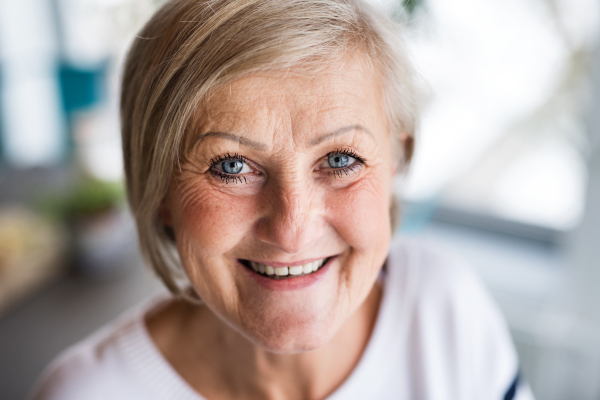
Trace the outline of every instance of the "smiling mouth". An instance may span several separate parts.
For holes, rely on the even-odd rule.
[[[309,275],[316,272],[332,258],[332,256],[301,265],[285,267],[275,267],[247,260],[239,260],[243,265],[260,275],[268,278],[277,280],[282,279],[287,279]]]

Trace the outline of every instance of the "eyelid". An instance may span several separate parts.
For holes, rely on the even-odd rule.
[[[233,156],[230,152],[225,154],[217,155],[209,160],[208,165],[209,167],[208,172],[212,175],[221,179],[222,183],[229,184],[229,182],[238,183],[248,183],[248,177],[252,175],[253,172],[258,172],[257,168],[253,166],[253,163],[240,154],[234,152]],[[238,160],[245,164],[251,171],[249,172],[238,174],[229,174],[221,169],[217,169],[217,167],[224,162],[234,160]]]
[[[331,151],[326,154],[321,160],[318,165],[321,167],[324,163],[328,163],[328,159],[333,155],[340,154],[348,156],[354,158],[356,161],[352,164],[343,168],[333,168],[328,165],[323,168],[318,169],[325,169],[341,171],[347,168],[352,168],[358,165],[366,165],[366,159],[356,153],[357,152],[350,148],[338,148],[337,150]]]
[[[336,150],[328,153],[327,153],[325,157],[326,159],[332,156],[332,155],[339,154],[345,155],[351,157],[355,159],[361,163],[365,163],[367,159],[365,159],[356,153],[357,152],[350,148],[340,148]]]
[[[244,163],[247,163],[247,159],[242,155],[235,153],[232,155],[229,153],[225,153],[227,154],[218,155],[210,159],[208,163],[211,168],[222,162],[233,160],[238,160]]]
[[[355,176],[356,173],[363,169],[366,164],[366,159],[358,154],[352,148],[340,148],[334,151],[328,152],[318,165],[317,170],[331,178],[341,178]],[[329,164],[329,157],[340,154],[345,155],[354,159],[352,163],[344,167],[338,168],[331,167]]]
[[[257,172],[261,174],[258,168],[254,164],[241,154],[235,153],[227,153],[214,156],[208,163],[210,173],[215,176],[220,177],[223,182],[227,183],[231,180],[235,182],[243,183],[247,183],[247,176],[253,172]],[[340,177],[345,173],[347,177],[349,171],[353,172],[365,165],[366,159],[359,155],[352,148],[339,148],[327,153],[319,164],[318,170],[327,170],[327,174],[333,174]],[[215,168],[221,163],[233,160],[239,160],[249,167],[253,171],[241,174],[230,174],[220,169]],[[334,168],[328,165],[323,167],[323,163],[328,163],[328,158],[338,154],[345,155],[354,159],[353,163],[341,168]]]

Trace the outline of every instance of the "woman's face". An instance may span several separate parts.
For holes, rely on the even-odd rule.
[[[212,311],[254,343],[268,350],[289,353],[314,349],[326,344],[366,298],[386,257],[391,234],[390,218],[391,184],[395,168],[380,81],[362,58],[355,57],[342,66],[313,74],[268,74],[240,79],[217,90],[202,108],[199,128],[192,133],[193,144],[185,160],[177,170],[162,214],[164,221],[173,227],[181,260],[196,291]]]

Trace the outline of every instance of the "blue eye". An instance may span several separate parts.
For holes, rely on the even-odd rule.
[[[348,166],[353,158],[347,155],[336,153],[337,154],[333,154],[328,157],[328,163],[330,167],[335,168],[343,168]]]
[[[325,160],[322,161],[319,167],[319,170],[325,170],[329,176],[336,178],[341,178],[355,176],[351,174],[360,171],[365,164],[365,159],[356,154],[352,149],[346,149],[342,148],[327,154]]]
[[[239,174],[242,170],[244,166],[243,162],[239,160],[227,160],[229,161],[222,162],[221,165],[223,171],[228,174]]]
[[[224,155],[220,155],[210,160],[210,166],[209,170],[212,175],[221,179],[221,181],[227,184],[231,182],[236,183],[247,183],[249,177],[254,172],[244,157],[236,153],[232,155],[228,153]]]

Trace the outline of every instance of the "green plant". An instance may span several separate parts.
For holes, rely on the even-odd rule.
[[[424,0],[402,0],[402,6],[404,10],[405,10],[407,14],[412,15],[417,7],[421,6],[424,2]]]
[[[47,196],[38,202],[38,208],[43,212],[51,217],[65,221],[73,221],[81,218],[97,216],[115,208],[121,205],[124,201],[124,190],[122,184],[102,181],[91,178],[83,178],[70,189],[66,193]]]

